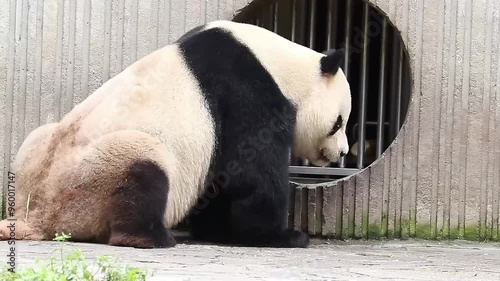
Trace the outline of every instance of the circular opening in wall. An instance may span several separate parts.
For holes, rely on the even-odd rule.
[[[399,31],[378,8],[363,0],[328,0],[324,1],[310,0],[255,0],[236,15],[234,21],[254,24],[265,28],[295,42],[320,52],[333,48],[346,48],[346,58],[344,70],[351,86],[352,96],[352,109],[347,128],[350,151],[339,163],[323,168],[313,166],[299,159],[292,159],[290,167],[291,180],[303,183],[317,183],[335,180],[354,174],[365,168],[378,159],[394,140],[401,128],[407,114],[411,93],[411,75],[408,55]]]

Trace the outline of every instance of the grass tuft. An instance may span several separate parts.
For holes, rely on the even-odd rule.
[[[97,256],[90,267],[86,262],[84,256],[80,249],[74,249],[64,255],[64,248],[62,245],[58,250],[58,255],[51,256],[50,261],[42,264],[39,259],[35,257],[35,266],[13,272],[6,267],[0,272],[0,280],[5,281],[73,281],[145,281],[149,274],[143,269],[127,266],[123,267],[119,265],[116,259],[109,256]],[[71,238],[71,234],[60,233],[55,235],[54,241],[66,242]]]

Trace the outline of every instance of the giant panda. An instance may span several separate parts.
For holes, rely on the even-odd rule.
[[[43,125],[29,134],[18,151],[13,166],[16,175],[15,230],[16,239],[51,240],[57,232],[71,233],[72,241],[91,242],[140,248],[171,247],[177,245],[170,229],[188,219],[193,239],[201,241],[267,247],[308,247],[308,234],[287,228],[289,180],[289,155],[309,160],[315,166],[325,166],[347,153],[349,147],[345,131],[351,109],[350,87],[341,67],[345,55],[343,50],[332,50],[320,53],[290,41],[270,31],[253,25],[220,20],[192,29],[178,40],[143,57],[110,79],[56,123]],[[4,220],[0,228],[3,239],[11,237],[8,225],[12,222]]]

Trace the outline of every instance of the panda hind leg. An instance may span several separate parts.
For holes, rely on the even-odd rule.
[[[111,196],[106,212],[110,223],[111,234],[109,239],[108,244],[115,246],[123,246],[139,248],[164,248],[176,246],[176,242],[170,230],[165,227],[163,222],[165,213],[168,194],[168,178],[163,170],[154,163],[150,161],[140,161],[131,165],[127,176],[127,180],[117,188]]]

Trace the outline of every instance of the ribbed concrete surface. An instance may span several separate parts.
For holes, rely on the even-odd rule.
[[[302,225],[313,233],[340,236],[403,236],[436,237],[440,236],[497,238],[499,233],[500,139],[500,2],[493,0],[373,0],[400,29],[410,54],[413,79],[413,96],[407,120],[398,138],[382,158],[361,174],[333,185],[296,194],[305,205],[296,205],[305,210],[294,215]],[[8,171],[10,161],[27,133],[40,124],[55,121],[105,81],[148,52],[175,39],[195,25],[219,18],[231,18],[233,12],[248,4],[242,0],[197,1],[123,0],[104,1],[90,0],[0,0],[0,52],[0,128],[5,154],[0,153],[0,160]],[[0,175],[0,181],[6,182],[4,175]]]

